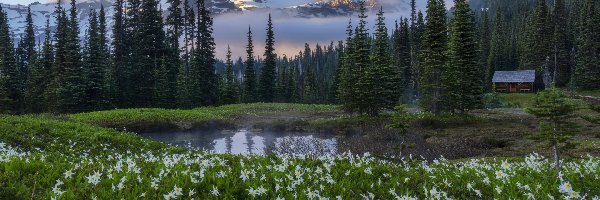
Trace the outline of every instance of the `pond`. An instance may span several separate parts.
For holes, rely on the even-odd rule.
[[[230,131],[189,131],[175,132],[141,133],[142,136],[177,146],[207,150],[216,153],[227,153],[248,155],[253,154],[281,153],[309,155],[331,155],[339,153],[338,146],[338,138],[334,135],[329,135],[310,133],[276,132],[266,132],[241,129],[242,130]]]

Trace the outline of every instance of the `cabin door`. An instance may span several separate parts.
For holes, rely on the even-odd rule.
[[[510,83],[510,92],[513,93],[518,91],[518,89],[517,84],[513,83]]]

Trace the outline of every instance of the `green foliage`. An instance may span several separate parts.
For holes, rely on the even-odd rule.
[[[394,31],[393,39],[394,37],[394,56],[395,64],[398,68],[400,78],[399,82],[398,93],[403,95],[402,101],[409,100],[412,92],[413,82],[413,70],[411,64],[411,47],[410,33],[411,35],[410,27],[408,23],[408,19],[401,19],[399,23],[399,28],[398,25]]]
[[[391,59],[392,54],[389,50],[390,48],[388,30],[386,27],[384,13],[381,8],[377,16],[376,31],[375,35],[374,46],[371,59],[373,64],[369,69],[373,69],[372,75],[373,73],[372,80],[375,87],[371,88],[372,95],[376,97],[375,101],[369,103],[372,111],[377,114],[380,110],[394,107],[399,102],[402,91],[401,84],[403,84],[401,74],[398,67],[395,66]],[[406,69],[408,63],[404,63]],[[409,56],[405,52],[405,56]],[[366,74],[367,78],[370,74]],[[408,83],[411,80],[407,80]]]
[[[569,119],[577,117],[574,114],[575,106],[568,102],[565,94],[555,87],[550,88],[538,93],[536,97],[534,107],[525,109],[527,112],[537,117],[540,121],[540,132],[532,138],[545,143],[549,146],[553,148],[555,159],[557,162],[559,159],[559,149],[560,145],[567,144],[577,132],[578,126]],[[560,172],[560,163],[556,162],[556,167]]]
[[[347,36],[346,41],[346,45],[344,49],[344,54],[340,58],[338,74],[339,80],[339,85],[337,93],[337,98],[339,102],[343,107],[345,111],[350,112],[354,112],[354,106],[353,106],[355,99],[354,91],[355,83],[354,64],[353,60],[354,48],[354,34],[352,25],[351,20],[348,24],[346,32]]]
[[[275,53],[275,47],[274,49],[275,41],[274,36],[272,19],[270,13],[269,15],[267,31],[266,47],[264,57],[265,55],[264,67],[263,67],[260,75],[258,91],[260,98],[262,102],[273,102],[274,98],[275,90],[274,92],[275,87],[276,73],[276,59],[277,57]]]
[[[10,28],[8,24],[8,17],[6,12],[5,12],[0,5],[0,113],[22,113],[22,107],[22,82],[20,79],[20,72],[14,52],[12,39],[10,33]]]
[[[156,129],[162,129],[166,128],[175,129],[188,129],[197,127],[201,127],[212,122],[229,124],[239,116],[250,115],[260,112],[275,111],[319,112],[336,111],[339,107],[328,105],[298,104],[256,103],[258,104],[238,104],[226,105],[218,107],[205,107],[187,110],[171,109],[146,108],[138,109],[122,109],[105,111],[101,111],[68,115],[69,119],[74,121],[92,124],[104,127],[133,130]],[[193,127],[187,127],[188,124]]]
[[[511,93],[507,94],[499,94],[500,99],[502,103],[502,107],[517,108],[524,108],[531,107],[534,105],[535,101],[535,94],[529,93]]]
[[[471,124],[475,123],[481,120],[481,119],[475,116],[467,114],[461,113],[446,113],[446,112],[436,115],[430,112],[420,112],[413,115],[414,124],[418,126],[427,127],[439,128],[443,128],[451,126],[459,126]]]
[[[60,152],[71,151],[88,152],[94,154],[103,154],[104,148],[104,144],[108,144],[123,151],[136,151],[141,152],[140,148],[149,149],[157,149],[165,147],[165,145],[157,142],[139,137],[132,134],[94,126],[77,122],[60,121],[44,117],[34,116],[0,116],[0,135],[1,141],[13,145],[17,145],[21,148],[29,150],[38,148],[50,152]],[[80,144],[75,146],[72,144]]]
[[[50,23],[48,18],[46,22],[45,33],[45,37],[41,52],[37,55],[31,64],[28,75],[27,84],[26,101],[25,101],[27,105],[26,112],[30,113],[41,112],[46,112],[48,107],[45,96],[45,93],[50,83],[50,79],[49,78],[52,72],[50,70],[52,66],[54,60],[53,47],[51,42],[52,40],[50,32]]]
[[[255,62],[252,37],[252,32],[250,26],[247,33],[248,39],[248,43],[246,47],[246,51],[247,55],[246,60],[244,63],[245,68],[244,72],[243,83],[244,84],[242,102],[249,103],[253,103],[257,101],[257,89],[256,84],[257,84],[255,71],[254,68]]]
[[[556,0],[552,14],[553,33],[552,50],[553,56],[551,57],[553,61],[554,65],[553,73],[554,81],[558,87],[563,87],[567,86],[570,81],[572,72],[571,59],[570,53],[572,44],[571,43],[568,28],[567,12],[564,0]]]
[[[499,108],[503,105],[502,104],[500,97],[497,92],[491,92],[493,93],[488,93],[484,94],[483,98],[484,108],[490,109]]]
[[[412,119],[410,115],[406,110],[406,105],[399,105],[395,107],[395,111],[391,119],[391,123],[387,126],[385,127],[396,129],[400,130],[400,134],[405,135],[407,131],[410,126]]]
[[[597,56],[600,51],[600,39],[596,36],[600,35],[600,14],[599,14],[596,6],[596,2],[592,0],[588,0],[582,13],[580,25],[580,31],[577,44],[578,50],[576,55],[577,57],[577,66],[573,78],[575,87],[582,89],[595,89],[600,88],[600,77],[596,74],[600,74],[600,61]]]
[[[226,68],[223,82],[221,91],[221,99],[220,97],[221,104],[231,104],[238,103],[237,88],[237,87],[234,76],[233,67],[233,62],[231,59],[231,51],[229,47],[228,45],[228,47],[226,64]]]
[[[89,24],[89,28],[87,34],[87,42],[85,49],[84,61],[86,65],[85,72],[85,97],[86,102],[85,109],[89,111],[94,110],[100,110],[107,107],[108,102],[106,100],[108,96],[106,80],[106,72],[105,68],[107,64],[107,54],[106,49],[103,49],[105,42],[101,37],[98,19],[96,12],[92,11],[90,15]]]
[[[448,38],[446,22],[447,21],[445,3],[441,0],[429,0],[428,2],[426,20],[427,22],[423,38],[423,44],[420,56],[421,61],[420,64],[420,96],[419,103],[424,110],[438,114],[443,111],[443,96],[442,91],[444,87],[442,77],[447,60]]]
[[[359,23],[354,32],[351,25],[348,26],[347,32],[348,36],[346,46],[339,71],[340,83],[338,89],[338,99],[343,105],[345,110],[351,112],[357,112],[361,114],[378,115],[380,111],[394,106],[399,101],[402,91],[401,73],[399,67],[393,66],[397,63],[392,61],[390,49],[389,38],[382,9],[377,15],[377,20],[374,41],[370,40],[367,27],[365,2],[361,2],[361,12],[359,15]],[[409,71],[406,65],[403,72]],[[405,49],[410,48],[406,45]]]
[[[370,110],[371,104],[377,96],[370,92],[375,88],[375,83],[372,79],[375,74],[372,74],[370,55],[371,55],[371,46],[367,24],[367,14],[364,0],[360,4],[359,22],[355,30],[353,42],[354,48],[352,56],[352,60],[354,63],[351,69],[356,82],[354,89],[355,91],[355,98],[351,105],[354,107],[355,111],[361,114],[367,113],[372,114],[376,114],[376,110]]]
[[[467,161],[449,161],[445,159],[437,159],[432,162],[405,158],[397,163],[368,156],[346,155],[321,157],[284,155],[246,156],[226,154],[213,154],[198,150],[187,150],[169,146],[131,134],[69,121],[61,121],[40,116],[0,116],[0,198],[46,199],[54,197],[66,199],[96,198],[101,199],[111,199],[115,198],[136,199],[141,195],[151,199],[158,199],[181,190],[180,198],[216,199],[291,198],[296,194],[299,199],[310,199],[311,191],[323,197],[354,199],[357,193],[366,196],[370,194],[380,198],[391,199],[406,197],[426,199],[435,195],[461,199],[494,198],[513,198],[524,199],[528,196],[562,198],[574,195],[596,198],[600,185],[594,176],[599,173],[598,168],[590,167],[600,165],[600,160],[594,157],[562,161],[564,171],[559,182],[552,172],[552,162],[536,154],[521,158],[499,159],[474,159]],[[335,108],[330,106],[279,104],[228,105],[222,108],[317,110],[325,110]],[[531,194],[524,194],[522,187],[532,187]],[[95,172],[99,173],[97,184],[92,184]],[[264,187],[265,191],[253,195],[252,191]],[[285,176],[294,176],[294,183],[285,180]],[[289,191],[284,188],[293,186],[299,192]],[[211,191],[218,190],[218,196]],[[270,179],[283,181],[264,181]]]
[[[445,109],[452,111],[458,110],[462,112],[470,109],[481,108],[483,103],[482,101],[484,88],[482,80],[483,74],[481,68],[478,64],[478,59],[477,44],[474,19],[473,14],[466,0],[457,0],[455,5],[454,16],[450,29],[450,33],[448,47],[448,62],[446,67],[443,72],[442,77],[444,88],[444,99]]]
[[[86,100],[85,94],[86,90],[85,77],[85,72],[81,66],[81,60],[82,56],[80,52],[79,28],[77,22],[77,11],[75,6],[71,6],[69,18],[64,8],[58,6],[56,11],[57,15],[57,29],[55,34],[54,53],[54,60],[50,77],[51,81],[45,94],[50,112],[61,113],[79,112],[85,110]],[[75,1],[71,1],[71,5],[75,5]]]

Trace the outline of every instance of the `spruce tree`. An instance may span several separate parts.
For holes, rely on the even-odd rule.
[[[423,37],[425,29],[425,23],[423,14],[420,10],[417,15],[416,25],[411,25],[411,64],[413,79],[411,83],[413,88],[415,96],[420,96],[420,73],[422,70],[420,55],[422,49],[423,41]]]
[[[87,38],[85,50],[86,54],[84,59],[85,63],[85,70],[86,78],[85,76],[86,86],[85,92],[86,104],[86,109],[91,111],[94,110],[100,110],[106,107],[107,104],[106,99],[107,94],[106,91],[106,85],[104,81],[106,80],[106,60],[103,43],[104,41],[100,32],[100,27],[97,14],[94,9],[92,10],[89,19],[89,27],[87,33]]]
[[[433,112],[435,114],[440,114],[443,110],[443,86],[442,76],[447,60],[446,52],[448,39],[446,25],[446,12],[444,0],[428,0],[427,11],[427,22],[423,38],[423,44],[420,56],[422,61],[421,65],[420,84],[421,91],[420,104],[424,110]]]
[[[365,2],[361,0],[360,5],[359,22],[355,30],[354,47],[353,59],[354,65],[351,70],[357,82],[354,88],[356,97],[353,103],[358,113],[363,114],[369,112],[368,114],[376,114],[374,110],[369,110],[370,103],[373,102],[373,98],[371,91],[373,87],[373,83],[370,79],[369,74],[366,73],[371,64],[370,56],[371,54],[371,44],[366,21],[367,17],[366,13]]]
[[[129,100],[133,102],[133,107],[150,107],[154,106],[153,96],[156,97],[156,82],[155,71],[159,69],[163,62],[166,47],[165,42],[165,33],[163,27],[163,19],[158,7],[159,4],[157,0],[142,0],[138,14],[138,18],[133,21],[135,24],[134,34],[136,38],[132,54],[134,57],[134,61],[138,61],[133,67],[131,75],[129,78],[131,89],[131,96]]]
[[[189,0],[184,0],[184,9],[183,7],[184,14],[184,26],[183,30],[184,38],[184,44],[185,42],[183,59],[184,65],[184,76],[188,76],[190,67],[191,54],[195,46],[194,42],[196,38],[195,36],[196,26],[196,19],[194,11],[190,4]]]
[[[577,126],[569,120],[575,117],[574,113],[575,107],[568,102],[567,96],[554,86],[553,87],[541,92],[536,95],[534,106],[531,108],[527,108],[526,111],[540,119],[540,132],[534,136],[534,139],[545,143],[552,148],[557,173],[560,174],[561,169],[560,160],[560,150],[561,146],[566,145],[573,137],[574,133],[578,133]]]
[[[60,95],[64,99],[65,107],[61,110],[68,112],[79,112],[86,109],[85,78],[86,74],[82,67],[82,59],[79,33],[78,14],[76,4],[76,0],[71,0],[70,4],[68,24],[67,38],[66,59],[64,64],[67,65],[66,70],[65,83],[66,92]]]
[[[128,52],[126,45],[127,36],[124,10],[125,8],[124,0],[115,0],[113,6],[113,17],[112,36],[111,59],[112,63],[108,74],[111,78],[108,80],[111,86],[109,89],[109,95],[112,102],[116,107],[123,107],[127,104],[128,91],[127,89],[129,73],[129,69],[126,60]]]
[[[25,100],[26,108],[25,112],[30,113],[39,113],[48,111],[44,94],[47,89],[51,79],[51,71],[54,60],[51,32],[49,19],[47,19],[45,29],[45,38],[43,43],[41,52],[39,54],[35,54],[32,60],[33,62],[28,74],[27,85],[28,90],[25,95]]]
[[[372,64],[366,71],[366,75],[361,78],[368,78],[368,81],[372,81],[369,96],[374,97],[373,101],[369,103],[368,113],[372,115],[377,115],[382,109],[390,109],[396,106],[399,101],[401,93],[401,87],[399,68],[392,64],[389,42],[388,30],[385,24],[385,19],[383,10],[381,7],[377,15],[375,36],[373,48],[371,56]],[[405,61],[404,65],[408,65]]]
[[[344,110],[348,112],[354,112],[354,88],[355,80],[353,76],[354,64],[353,60],[354,56],[354,34],[351,20],[348,24],[346,32],[347,36],[346,40],[346,44],[343,56],[340,57],[339,75],[338,100]]]
[[[404,95],[405,94],[410,93],[413,79],[413,72],[411,64],[411,53],[410,28],[407,19],[401,19],[397,28],[394,33],[395,59],[395,63],[399,71],[400,80],[399,85],[399,93]]]
[[[142,39],[141,24],[141,10],[142,0],[127,0],[127,5],[125,5],[126,12],[124,14],[123,34],[121,37],[123,38],[122,49],[123,56],[122,65],[119,65],[118,61],[117,52],[115,52],[115,67],[122,67],[116,70],[122,73],[117,81],[120,85],[119,89],[122,99],[118,100],[123,104],[119,107],[144,107],[140,104],[139,95],[140,87],[137,79],[140,79],[140,76],[146,76],[142,79],[149,79],[148,74],[154,74],[154,71],[150,69],[145,69],[145,74],[138,73],[142,64],[146,65],[151,62],[147,60],[142,61],[142,59],[147,59],[147,57],[142,55],[142,45],[148,45],[146,44],[141,44]],[[151,100],[153,95],[153,90],[152,93],[145,94],[150,96],[149,100]],[[148,83],[143,83],[147,85],[144,89],[147,91]]]
[[[50,106],[50,111],[58,113],[64,113],[77,112],[85,110],[85,92],[84,73],[81,66],[81,58],[79,40],[79,30],[77,20],[77,14],[75,1],[71,0],[71,5],[70,14],[68,18],[66,12],[59,2],[56,12],[57,14],[57,25],[55,36],[55,61],[52,70],[52,80],[46,93],[46,97]]]
[[[21,87],[19,71],[16,58],[14,52],[14,48],[10,33],[10,28],[8,24],[8,17],[6,12],[5,12],[0,5],[0,113],[9,113],[14,114],[23,112],[21,110],[22,91],[18,89]]]
[[[233,67],[233,62],[231,58],[231,53],[232,53],[229,46],[228,47],[226,58],[226,68],[223,82],[222,91],[221,104],[233,104],[237,103],[237,95]]]
[[[164,64],[166,69],[166,81],[165,86],[166,92],[163,96],[167,99],[176,99],[177,90],[177,77],[182,64],[180,57],[180,48],[179,41],[183,33],[184,19],[182,15],[182,4],[181,0],[168,0],[167,3],[169,4],[168,13],[169,13],[166,19],[167,31],[166,51],[164,60]],[[172,108],[176,106],[175,104],[162,104],[168,108]]]
[[[506,46],[506,42],[504,28],[505,30],[505,24],[503,20],[504,16],[501,11],[496,11],[496,14],[494,22],[494,26],[491,34],[490,49],[489,54],[487,60],[487,65],[485,75],[485,83],[490,84],[490,90],[492,89],[491,86],[493,76],[496,71],[500,71],[509,70],[510,68],[508,67],[509,63],[506,57],[506,51],[505,53]]]
[[[254,56],[254,52],[253,48],[254,48],[252,37],[252,32],[250,26],[247,34],[248,38],[248,43],[246,47],[246,51],[247,55],[246,61],[244,63],[245,68],[244,72],[244,76],[243,103],[253,103],[257,101],[256,94],[257,90],[256,89],[256,82],[257,84],[256,77],[254,67],[255,63]]]
[[[213,20],[210,16],[210,12],[206,7],[204,1],[198,1],[197,6],[198,13],[197,20],[197,25],[198,31],[196,35],[197,39],[193,65],[198,69],[198,74],[192,74],[192,81],[196,81],[197,85],[192,85],[192,91],[197,89],[197,92],[192,92],[192,102],[200,103],[193,106],[203,106],[216,105],[218,98],[218,78],[216,75],[214,66],[216,61],[214,57],[215,51],[215,43],[212,35],[213,31]]]
[[[153,99],[154,100],[153,105],[160,108],[170,108],[176,106],[176,104],[171,103],[175,96],[176,95],[172,93],[169,78],[169,68],[172,67],[165,58],[163,59],[160,66],[154,70],[154,74],[156,87]]]
[[[483,84],[481,78],[483,74],[481,69],[478,64],[479,58],[479,54],[477,50],[477,42],[476,38],[474,16],[466,0],[455,0],[454,18],[450,27],[450,32],[448,50],[448,64],[442,75],[443,83],[445,87],[444,90],[446,109],[451,111],[458,110],[462,112],[468,109],[480,108],[483,104]]]
[[[308,43],[305,43],[305,47],[304,51],[300,53],[300,59],[302,68],[302,72],[300,78],[300,83],[301,99],[303,103],[316,103],[318,96],[318,92],[316,86],[316,65],[312,63],[314,60],[312,55],[313,53]]]
[[[482,79],[485,87],[484,87],[487,92],[491,91],[492,89],[491,79],[488,79],[492,77],[488,75],[487,68],[488,64],[488,59],[490,55],[491,35],[489,12],[486,8],[482,12],[482,23],[480,31],[480,40],[479,44],[480,54],[480,58],[479,65],[484,69],[483,72]]]
[[[23,95],[27,89],[26,85],[29,72],[29,68],[30,68],[34,61],[34,57],[36,53],[35,49],[36,45],[33,20],[30,6],[28,8],[28,12],[26,18],[26,25],[24,28],[24,34],[19,43],[19,52],[22,52],[19,57],[21,65],[19,70],[20,74],[21,88],[19,88]]]
[[[274,45],[275,45],[273,26],[271,15],[269,14],[265,52],[264,57],[265,55],[264,66],[261,72],[259,82],[259,90],[258,92],[260,96],[260,100],[264,102],[273,102],[274,96],[276,65],[276,57]]]
[[[548,71],[551,75],[553,72],[553,67],[549,66],[550,62],[551,48],[552,35],[551,20],[549,19],[548,8],[545,0],[537,0],[534,14],[530,20],[531,26],[529,26],[529,32],[523,54],[523,61],[521,64],[521,69],[531,69],[536,70],[536,79],[535,86],[540,89],[544,88],[544,84],[543,77],[545,72]]]
[[[291,103],[298,102],[299,97],[298,93],[297,82],[298,78],[297,77],[298,73],[299,73],[295,64],[292,64],[289,68],[289,76],[288,83],[286,89],[288,99],[287,102],[293,102]]]
[[[595,0],[588,0],[585,5],[585,9],[582,13],[581,21],[582,19],[581,28],[581,32],[578,39],[577,64],[575,74],[573,78],[575,87],[582,89],[595,89],[600,88],[600,64],[600,59],[597,58],[600,53],[600,38],[597,36],[600,35],[600,14],[597,13],[596,4]]]
[[[103,66],[102,68],[103,76],[103,90],[104,88],[103,94],[104,98],[103,103],[103,108],[114,108],[116,104],[115,100],[117,95],[116,90],[116,86],[115,82],[116,78],[113,69],[114,69],[112,59],[109,50],[109,45],[107,36],[108,32],[108,27],[104,5],[102,5],[98,13],[98,43],[100,51],[101,62]]]
[[[554,69],[554,74],[552,74],[553,80],[557,87],[563,87],[567,85],[570,81],[571,76],[570,53],[571,46],[569,43],[569,36],[567,22],[568,22],[567,17],[566,9],[563,0],[555,0],[555,3],[552,17],[553,27],[553,33],[552,52],[551,59],[553,63]]]

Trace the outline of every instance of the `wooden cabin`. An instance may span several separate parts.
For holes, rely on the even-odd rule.
[[[525,93],[530,92],[534,92],[535,70],[523,70],[519,71],[495,71],[492,81],[493,85],[495,86],[496,92],[507,93],[517,93],[521,92]]]

